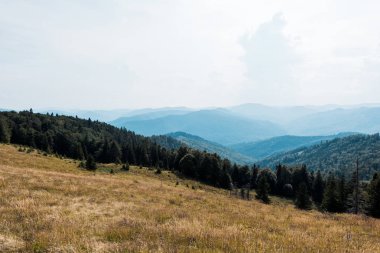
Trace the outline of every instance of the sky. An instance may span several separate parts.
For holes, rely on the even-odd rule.
[[[0,108],[24,109],[29,108],[62,108],[95,109],[137,108],[173,106],[202,107],[225,106],[247,103],[260,103],[270,105],[310,105],[380,103],[380,0],[268,0],[264,1],[246,0],[69,0],[62,1],[46,0],[0,0]]]

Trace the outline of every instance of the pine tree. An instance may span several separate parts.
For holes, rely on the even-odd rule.
[[[280,164],[276,166],[276,177],[277,179],[276,183],[275,192],[277,195],[283,196],[286,194],[283,192],[284,186],[284,185],[292,183],[291,182],[291,174],[287,167]]]
[[[291,184],[285,184],[283,187],[282,193],[284,197],[289,198],[293,197],[294,193],[293,188]]]
[[[4,121],[2,117],[0,117],[0,142],[7,143],[11,142],[10,141],[10,132],[8,128],[5,119]]]
[[[295,203],[297,207],[298,208],[307,210],[311,208],[311,204],[310,198],[308,192],[307,186],[305,182],[304,182],[299,185],[298,190],[296,197]]]
[[[368,203],[367,210],[368,214],[374,217],[379,218],[380,218],[380,178],[379,174],[375,174],[369,186],[368,193]]]
[[[266,178],[266,182],[268,183],[269,187],[269,191],[270,193],[274,193],[275,192],[276,182],[276,176],[273,172],[272,170],[268,169],[265,169],[261,170],[258,176],[258,180],[259,182],[261,178],[264,177]]]
[[[250,185],[251,189],[256,189],[257,187],[257,180],[259,172],[258,166],[254,165],[252,170],[252,174],[250,180]]]
[[[270,201],[268,194],[269,192],[270,186],[267,181],[267,179],[264,175],[263,177],[260,177],[256,191],[256,198],[263,201],[265,203],[269,203]]]
[[[234,163],[232,170],[232,172],[231,177],[234,185],[238,187],[241,187],[241,184],[240,186],[239,181],[240,175],[238,166],[235,164]]]
[[[292,178],[292,185],[295,192],[298,192],[298,188],[301,183],[305,182],[309,191],[310,189],[310,183],[309,174],[307,171],[306,165],[302,165],[301,168],[299,168],[293,171]]]
[[[230,174],[229,176],[228,172],[222,171],[221,174],[220,178],[220,182],[219,186],[225,189],[232,190],[233,188],[232,180]]]
[[[323,199],[324,191],[324,182],[321,175],[320,171],[318,171],[316,176],[314,179],[312,187],[312,195],[313,201],[317,203],[317,204],[321,204]]]
[[[343,175],[339,181],[337,188],[338,204],[338,210],[339,212],[343,212],[346,211],[347,194],[346,187],[345,178]]]
[[[339,212],[339,200],[337,194],[337,190],[336,181],[334,177],[335,176],[330,175],[328,180],[323,199],[321,208],[329,212]]]
[[[190,153],[183,156],[183,157],[179,162],[178,168],[180,172],[181,172],[185,175],[191,177],[195,177],[197,176],[195,164],[195,157],[191,154]]]

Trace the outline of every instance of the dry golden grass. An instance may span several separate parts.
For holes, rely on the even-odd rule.
[[[296,210],[293,205],[281,200],[275,199],[273,204],[266,205],[256,201],[244,201],[228,196],[228,192],[201,185],[192,181],[179,179],[168,171],[158,176],[151,170],[132,167],[131,171],[126,173],[119,172],[116,165],[104,165],[103,172],[113,167],[117,174],[111,175],[105,172],[92,173],[78,169],[76,162],[32,153],[19,152],[16,147],[0,144],[0,252],[380,252],[380,221],[371,218],[346,214],[333,215],[316,212]]]

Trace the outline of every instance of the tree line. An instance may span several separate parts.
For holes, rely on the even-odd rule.
[[[232,163],[226,159],[221,159],[218,155],[191,149],[184,146],[178,141],[170,137],[162,136],[152,138],[139,135],[124,128],[118,128],[108,124],[88,119],[80,119],[76,117],[48,114],[33,113],[32,109],[28,111],[14,112],[0,112],[0,142],[30,146],[48,153],[85,161],[84,166],[90,169],[96,169],[96,163],[119,163],[170,170],[174,171],[216,187],[229,188],[230,184],[229,176],[227,172]],[[245,171],[239,174],[247,173],[247,168],[234,165],[236,169]]]
[[[174,139],[165,136],[155,137],[160,139],[161,146],[154,139],[136,134],[123,128],[117,128],[105,123],[73,117],[49,114],[37,114],[31,110],[19,112],[0,112],[0,142],[24,145],[39,149],[48,153],[57,154],[71,158],[86,161],[85,166],[89,169],[96,169],[96,163],[124,163],[123,168],[129,168],[129,164],[170,170],[188,177],[216,187],[227,189],[241,189],[241,197],[246,196],[245,191],[255,190],[257,198],[267,203],[271,202],[269,195],[276,195],[280,197],[292,199],[297,207],[303,209],[315,208],[330,212],[353,212],[360,211],[376,217],[380,217],[380,174],[375,173],[369,182],[359,181],[355,172],[350,179],[333,173],[309,172],[305,165],[298,167],[289,167],[278,164],[274,170],[266,168],[262,169],[255,165],[251,166],[240,166],[232,163],[227,159],[221,159],[218,155],[191,149],[181,145]]]
[[[370,180],[375,173],[380,171],[380,137],[379,133],[370,135],[362,134],[357,134],[341,138],[337,138],[329,141],[322,141],[321,143],[307,147],[302,147],[297,149],[271,156],[259,162],[261,166],[270,167],[274,167],[278,164],[285,164],[289,165],[294,164],[307,164],[309,169],[315,171],[320,170],[323,172],[333,172],[337,175],[345,174],[346,177],[349,177],[355,167],[356,157],[360,155],[361,165],[361,169],[359,172],[359,178],[363,180]]]
[[[270,203],[270,194],[284,198],[293,199],[297,208],[304,209],[310,209],[314,208],[323,211],[338,213],[348,212],[353,213],[364,213],[380,219],[380,173],[375,173],[370,181],[360,181],[356,171],[352,174],[350,178],[346,179],[344,175],[338,176],[333,173],[322,174],[321,171],[308,171],[306,165],[290,168],[284,165],[278,164],[274,171],[270,169],[261,169],[254,165],[251,170],[250,176],[250,180],[243,181],[240,177],[232,177],[232,186],[239,186],[251,190],[256,189],[256,197],[266,203]],[[233,175],[237,175],[236,171],[232,171]]]

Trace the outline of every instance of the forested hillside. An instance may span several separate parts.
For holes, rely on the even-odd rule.
[[[170,137],[177,140],[187,146],[191,148],[196,149],[202,151],[204,150],[210,153],[216,153],[223,158],[229,159],[232,162],[239,164],[249,164],[254,162],[254,159],[251,158],[222,145],[214,142],[209,141],[197,136],[182,132],[171,133],[166,135]]]
[[[293,199],[297,207],[304,209],[312,208],[311,198],[319,209],[334,212],[342,212],[351,211],[354,206],[360,208],[352,203],[352,196],[357,196],[353,193],[359,190],[359,181],[353,181],[352,166],[354,157],[359,156],[361,164],[360,175],[362,179],[372,179],[370,188],[367,184],[360,184],[360,190],[369,194],[360,195],[360,201],[365,204],[360,206],[361,211],[376,217],[380,216],[376,206],[380,204],[380,196],[376,187],[380,187],[380,181],[375,173],[379,166],[380,139],[378,134],[370,136],[360,135],[338,139],[318,145],[312,148],[302,149],[290,154],[282,161],[278,160],[268,161],[262,165],[275,165],[275,173],[269,169],[261,169],[255,165],[251,167],[234,165],[227,159],[220,158],[220,156],[182,146],[177,149],[171,149],[163,148],[159,143],[168,147],[178,147],[178,141],[166,136],[151,138],[140,136],[125,129],[120,129],[100,122],[72,117],[47,114],[36,114],[31,111],[17,112],[0,112],[0,141],[6,143],[21,144],[44,151],[45,155],[54,154],[81,160],[86,159],[86,169],[96,170],[96,162],[105,164],[114,163],[122,170],[129,171],[129,164],[156,168],[156,174],[162,174],[161,169],[170,170],[182,177],[194,179],[207,184],[229,190],[244,199],[250,198],[250,190],[256,190],[256,198],[266,203],[270,202],[269,194],[274,194],[281,197]],[[349,181],[342,177],[335,178],[334,174],[322,173],[310,173],[305,165],[298,167],[281,165],[276,163],[289,164],[290,160],[294,163],[306,163],[314,170],[343,172],[348,175]],[[19,147],[19,151],[24,152],[25,148]],[[339,195],[339,202],[334,201]]]
[[[272,167],[279,163],[288,165],[307,164],[308,168],[312,170],[331,171],[335,172],[338,174],[349,174],[354,170],[356,159],[359,158],[360,174],[361,179],[368,179],[372,177],[373,173],[380,170],[380,138],[378,133],[373,135],[355,135],[324,142],[320,144],[309,147],[300,148],[295,150],[273,156],[263,160],[258,163],[262,166],[267,166]]]
[[[355,134],[353,133],[341,133],[341,134],[325,136],[294,136],[288,135],[275,137],[261,141],[241,143],[229,146],[232,149],[242,154],[250,157],[256,160],[263,159],[277,153],[289,151],[302,147],[305,147],[320,143],[321,141],[332,140],[336,138],[340,138]]]
[[[21,112],[0,112],[0,142],[25,145],[47,152],[76,159],[106,163],[123,163],[178,171],[187,176],[218,187],[226,188],[230,187],[231,181],[229,176],[232,172],[232,164],[226,159],[222,160],[218,155],[182,147],[176,150],[181,144],[175,139],[165,136],[157,137],[161,140],[141,136],[122,128],[118,128],[101,122],[51,114],[37,114],[30,111]],[[242,168],[235,166],[234,170],[247,172],[247,167]]]

